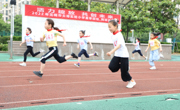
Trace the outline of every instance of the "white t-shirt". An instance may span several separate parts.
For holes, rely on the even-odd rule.
[[[135,50],[141,50],[140,47],[139,43],[140,44],[139,42],[136,42],[136,45]]]
[[[128,58],[129,56],[129,54],[126,46],[125,43],[123,36],[121,32],[116,33],[118,34],[112,35],[112,37],[111,37],[113,42],[114,48],[119,44],[120,44],[120,48],[119,49],[115,51],[115,56],[117,57],[121,57]]]

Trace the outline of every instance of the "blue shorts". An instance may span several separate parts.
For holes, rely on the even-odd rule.
[[[137,52],[141,55],[139,56],[143,56],[143,54],[141,52],[141,50],[135,50],[132,52],[133,54]]]
[[[83,53],[85,57],[88,58],[89,58],[89,55],[88,55],[86,50],[84,49],[82,49],[78,55],[78,57],[81,57]]]

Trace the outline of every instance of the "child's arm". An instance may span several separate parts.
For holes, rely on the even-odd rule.
[[[80,46],[78,42],[77,49],[79,49],[79,45]]]
[[[92,51],[93,48],[92,43],[89,41],[87,42],[90,44],[91,48]]]
[[[149,42],[148,41],[148,46],[146,50],[144,51],[147,52],[150,46]]]
[[[39,41],[43,42],[45,38],[46,37],[43,37],[39,39],[41,40]]]
[[[119,43],[116,47],[106,54],[109,56],[111,56],[111,54],[112,54],[122,46],[120,45]]]
[[[22,46],[22,44],[26,43],[26,41],[23,42],[19,45]]]
[[[137,44],[135,43],[132,44],[135,46],[137,46]]]
[[[62,37],[64,42],[63,46],[66,46],[66,41],[64,35],[61,34],[61,33],[57,33],[59,34],[57,35]]]
[[[160,42],[159,41],[160,51],[161,53],[162,51],[162,46]]]

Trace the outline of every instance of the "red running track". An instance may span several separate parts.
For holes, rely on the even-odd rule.
[[[81,101],[94,100],[107,99],[127,97],[133,97],[151,95],[163,94],[180,93],[180,62],[156,62],[157,70],[149,70],[150,66],[149,66],[148,62],[130,62],[130,74],[135,80],[137,84],[134,88],[130,89],[126,88],[127,82],[123,82],[120,76],[120,72],[115,73],[111,73],[108,67],[109,62],[82,62],[80,68],[75,67],[73,62],[68,62],[61,64],[56,63],[58,62],[47,62],[47,64],[44,73],[44,77],[40,78],[34,75],[32,71],[39,70],[40,62],[28,62],[26,67],[22,67],[18,65],[18,62],[1,62],[0,65],[0,109],[9,108],[29,106],[48,104],[64,103],[68,102]]]

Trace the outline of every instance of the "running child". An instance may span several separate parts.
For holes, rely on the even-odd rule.
[[[125,43],[122,33],[118,30],[118,24],[119,20],[115,19],[114,20],[110,20],[108,24],[109,29],[111,33],[113,33],[112,37],[111,35],[112,42],[113,40],[114,49],[113,49],[109,52],[106,54],[109,56],[111,56],[114,52],[115,54],[111,61],[109,65],[109,69],[113,72],[115,72],[119,71],[120,68],[121,70],[121,77],[124,82],[128,82],[127,88],[133,88],[136,84],[136,82],[134,81],[129,73],[129,54],[126,46]]]
[[[98,53],[96,52],[92,54],[87,54],[87,43],[89,43],[91,47],[91,51],[93,48],[93,47],[90,41],[89,41],[84,37],[90,37],[88,36],[84,36],[85,34],[85,30],[80,30],[79,34],[80,38],[78,39],[78,43],[77,48],[78,50],[80,46],[81,50],[79,54],[78,55],[78,63],[73,65],[77,66],[75,67],[80,67],[81,56],[84,54],[85,57],[88,58],[92,56],[98,56]]]
[[[146,61],[147,59],[148,58],[144,56],[141,51],[140,46],[140,39],[138,37],[136,40],[136,43],[132,45],[136,46],[135,47],[135,49],[132,53],[133,57],[130,59],[134,59],[134,53],[138,52],[140,56],[144,57]]]
[[[151,38],[148,42],[148,46],[146,50],[144,51],[147,52],[150,46],[151,48],[149,60],[149,63],[152,67],[149,69],[154,70],[156,69],[154,62],[154,61],[158,61],[160,57],[164,57],[163,56],[162,54],[159,54],[158,50],[160,47],[160,52],[162,52],[162,48],[161,43],[155,38],[158,38],[158,35],[160,35],[160,33],[151,33],[150,39]]]
[[[57,43],[57,36],[61,36],[62,37],[64,42],[63,46],[66,46],[66,41],[64,36],[59,32],[53,29],[54,27],[54,21],[51,19],[47,19],[45,22],[45,29],[48,30],[44,32],[43,37],[44,38],[40,38],[40,41],[43,42],[46,37],[46,43],[49,49],[49,53],[48,51],[45,55],[44,54],[40,60],[41,64],[40,71],[33,71],[34,74],[40,77],[44,76],[43,75],[44,70],[45,66],[46,60],[52,57],[53,57],[60,63],[62,63],[71,58],[77,58],[75,59],[79,58],[73,53],[70,55],[66,56],[64,55],[63,57],[59,56],[58,52]]]
[[[23,42],[19,45],[22,46],[22,44],[26,43],[27,47],[27,49],[24,54],[24,59],[23,63],[18,64],[21,66],[26,66],[26,62],[28,53],[29,53],[34,57],[41,53],[42,52],[44,52],[44,50],[40,49],[40,51],[36,53],[33,52],[33,42],[35,41],[32,36],[31,34],[32,32],[31,28],[28,27],[26,30],[26,36],[24,36],[24,42]]]

